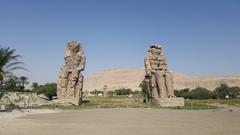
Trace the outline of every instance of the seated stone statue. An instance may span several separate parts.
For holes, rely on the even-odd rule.
[[[170,98],[174,97],[173,84],[173,80],[171,72],[168,71],[167,62],[166,58],[164,55],[162,47],[159,45],[153,45],[149,47],[148,53],[145,59],[145,73],[146,71],[145,82],[147,83],[148,89],[148,97],[149,99],[154,98]]]
[[[86,57],[85,59],[84,53],[82,47],[78,42],[73,41],[69,43],[68,43],[67,47],[66,47],[64,59],[65,59],[65,64],[61,69],[61,71],[59,77],[57,88],[58,89],[57,94],[59,99],[72,99],[77,98],[75,99],[81,98],[81,94],[83,86],[83,76],[81,73],[81,71],[83,71],[85,67],[85,63]]]

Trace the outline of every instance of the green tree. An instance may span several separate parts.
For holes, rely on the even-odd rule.
[[[184,97],[186,99],[207,99],[211,97],[211,94],[209,90],[205,88],[198,87],[198,88],[192,90],[188,89],[184,89],[179,91],[175,90],[174,93],[177,97]]]
[[[229,94],[230,98],[237,98],[240,94],[240,87],[234,86],[235,87],[231,87],[230,90]]]
[[[221,84],[221,86],[217,87],[212,93],[212,97],[214,98],[221,99],[225,99],[227,95],[228,96],[231,98],[235,98],[239,95],[240,89],[239,87],[230,87],[226,84]]]
[[[108,94],[110,96],[114,96],[115,92],[114,94],[114,91],[108,91],[107,95]]]
[[[129,95],[133,93],[134,92],[130,89],[126,88],[120,88],[118,89],[117,89],[114,91],[115,95],[121,96],[124,95]]]
[[[190,89],[186,88],[187,89],[178,90],[174,90],[174,95],[177,97],[186,97],[186,96],[190,91]]]
[[[95,90],[90,92],[92,94],[96,96],[100,94],[104,94],[102,93],[104,92],[96,89]]]
[[[140,83],[139,87],[141,88],[141,92],[144,98],[145,97],[148,95],[148,91],[147,93],[148,89],[148,87],[146,82],[144,80]]]
[[[197,88],[189,92],[185,95],[186,98],[191,99],[209,99],[210,97],[210,91],[208,89],[200,87]]]
[[[31,88],[35,91],[39,86],[39,84],[35,82],[33,82]]]
[[[8,78],[8,76],[14,74],[11,72],[18,69],[27,70],[24,66],[24,63],[17,60],[22,56],[14,54],[16,53],[14,49],[10,49],[10,47],[0,47],[0,90],[2,90],[2,86],[4,82],[4,78],[5,80],[7,76]]]
[[[25,85],[29,84],[28,78],[24,76],[22,76],[18,79],[20,80],[20,84],[24,91],[25,88]]]
[[[5,91],[17,91],[19,87],[19,78],[13,75],[11,76],[10,76],[5,80],[3,88]]]
[[[55,83],[47,83],[47,84],[39,86],[36,91],[37,91],[37,94],[43,94],[49,98],[51,101],[52,99],[52,97],[57,96],[57,92],[56,94],[57,88],[57,84]]]

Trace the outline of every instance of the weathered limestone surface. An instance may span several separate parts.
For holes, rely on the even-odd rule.
[[[153,101],[154,102],[159,104],[160,106],[165,107],[173,107],[180,106],[184,106],[184,98],[154,98]]]
[[[79,43],[75,41],[71,41],[71,42],[67,44],[67,46],[65,50],[65,55],[64,57],[65,63],[63,67],[61,69],[59,77],[57,84],[57,92],[58,100],[61,102],[71,102],[72,104],[79,105],[82,101],[83,78],[83,75],[80,73],[84,70],[85,66],[86,57],[85,57],[83,49],[80,43]]]
[[[35,107],[43,105],[51,105],[52,103],[48,98],[43,96],[44,95],[38,95],[35,93],[18,92],[8,92],[4,94],[5,95],[0,98],[0,105],[3,104],[7,105],[12,104],[17,106],[24,107],[24,97],[29,96],[29,106],[31,107]]]
[[[145,80],[149,87],[149,96],[153,98],[169,98],[174,97],[173,91],[173,78],[171,72],[168,71],[167,62],[166,58],[164,55],[162,47],[159,45],[152,45],[154,46],[150,46],[149,50],[144,62],[145,62],[145,71],[146,73]]]
[[[174,93],[173,77],[171,72],[168,71],[167,62],[167,61],[162,48],[160,45],[151,45],[149,49],[146,57],[144,62],[145,64],[145,74],[146,72],[145,79],[145,83],[146,83],[148,87],[148,92],[147,90],[148,95],[147,100],[151,101],[156,102],[165,106],[174,106],[177,104],[184,104],[183,100],[177,100],[172,98],[175,98]],[[175,103],[175,101],[180,102],[182,103]],[[165,99],[170,98],[167,100]]]

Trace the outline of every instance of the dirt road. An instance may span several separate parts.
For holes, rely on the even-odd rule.
[[[214,110],[194,111],[183,111],[159,109],[93,109],[95,110],[72,111],[47,114],[36,114],[24,116],[20,118],[14,119],[1,120],[0,127],[0,135],[229,135],[227,134],[236,135],[240,135],[240,109],[236,109],[231,112],[227,110],[213,111]]]

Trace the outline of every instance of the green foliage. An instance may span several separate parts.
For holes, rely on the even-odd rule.
[[[94,91],[90,92],[92,94],[98,96],[96,95],[103,94],[103,92],[96,89]]]
[[[179,90],[181,91],[175,90],[174,92],[175,96],[180,97],[184,97],[186,99],[211,99],[209,98],[218,99],[225,99],[227,95],[229,98],[234,99],[232,98],[237,98],[240,94],[240,88],[238,87],[229,87],[228,85],[224,84],[220,85],[222,86],[216,88],[215,90],[211,92],[207,89],[203,88],[200,87],[193,90],[187,89]]]
[[[23,65],[24,63],[23,62],[19,62],[18,59],[22,56],[18,55],[15,55],[15,51],[14,49],[10,49],[10,47],[6,47],[4,48],[0,47],[0,90],[2,90],[2,86],[4,82],[4,81],[9,75],[13,75],[12,71],[19,69],[27,70]]]
[[[210,91],[208,89],[199,87],[187,93],[185,96],[186,99],[209,99],[210,97]]]
[[[182,107],[172,107],[172,109],[183,110],[201,110],[212,109],[216,109],[219,107],[212,105],[211,105],[205,102],[208,100],[186,100],[185,103],[186,104]]]
[[[55,83],[47,83],[47,84],[39,86],[36,90],[37,94],[43,94],[49,98],[51,101],[52,99],[52,97],[57,96],[57,92],[56,94],[57,88],[57,84]]]
[[[229,87],[229,86],[225,84],[221,84],[221,86],[215,89],[212,93],[212,98],[217,99],[225,99],[227,95],[228,96],[230,97],[228,98],[236,98],[239,94],[240,96],[240,88],[238,87]]]
[[[115,90],[115,94],[118,95],[130,95],[132,91],[131,89],[120,88],[120,89]]]
[[[121,88],[120,89],[116,89],[115,92],[115,94],[119,96],[124,95],[128,95],[132,94],[132,90],[131,89]]]
[[[184,97],[186,99],[207,99],[211,97],[210,91],[204,88],[199,87],[190,91],[190,89],[185,89],[178,91],[173,92],[175,93],[175,96],[180,97]]]
[[[34,92],[39,86],[39,84],[35,82],[33,82],[31,87]]]
[[[229,100],[218,100],[214,99],[210,100],[186,100],[185,102],[185,106],[181,107],[162,107],[157,104],[152,103],[146,104],[142,101],[142,97],[139,97],[129,98],[126,96],[105,96],[107,97],[99,96],[92,96],[84,98],[85,102],[80,106],[63,106],[59,105],[47,106],[41,106],[41,108],[50,108],[55,109],[57,108],[65,110],[71,110],[90,109],[109,108],[142,108],[167,109],[189,110],[199,110],[212,109],[216,109],[219,107],[215,105],[219,103],[229,105],[233,105],[237,107],[240,107],[240,101],[239,99]]]
[[[20,76],[22,77],[19,77],[19,82],[22,87],[25,88],[25,85],[29,84],[28,78],[24,76]]]
[[[190,89],[185,89],[181,90],[174,90],[174,95],[177,97],[186,97],[186,96],[190,91]]]
[[[8,91],[17,91],[18,89],[19,80],[18,79],[16,76],[12,76],[10,77],[6,80],[5,81],[3,88],[3,90]]]
[[[143,80],[139,86],[141,88],[141,92],[144,98],[145,97],[147,96],[148,87],[145,81]]]
[[[115,92],[113,91],[108,91],[108,93],[106,93],[110,96],[114,96]]]
[[[240,87],[235,86],[233,87],[229,87],[231,88],[229,94],[230,98],[236,98],[240,96]]]
[[[20,78],[19,78],[13,75],[10,76],[6,79],[4,83],[3,90],[8,91],[16,91],[20,92],[19,91],[21,92],[25,90],[25,86],[24,86],[28,81],[27,82],[28,78],[26,77],[21,76]],[[23,79],[24,77],[24,81]]]
[[[108,95],[113,96],[114,95],[121,96],[133,94],[137,94],[139,92],[132,91],[131,89],[127,88],[118,88],[120,89],[116,89],[115,91],[110,91],[109,90]]]
[[[6,92],[5,90],[1,90],[0,93],[0,99],[3,97]]]

